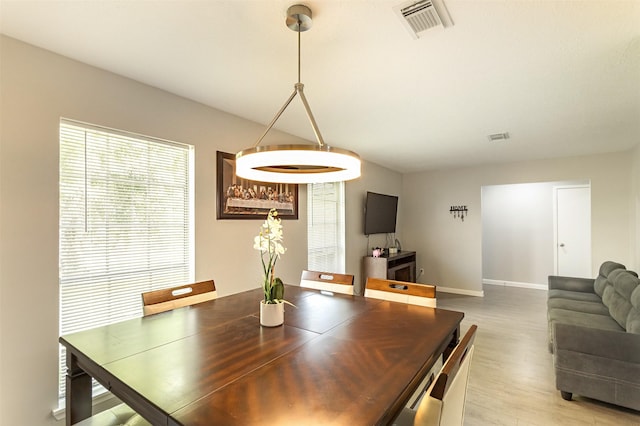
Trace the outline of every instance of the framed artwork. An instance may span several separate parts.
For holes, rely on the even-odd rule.
[[[293,184],[258,182],[237,177],[235,173],[235,155],[223,152],[217,151],[217,219],[256,219],[263,220],[271,208],[275,208],[278,212],[278,216],[283,219],[298,219],[298,184]]]

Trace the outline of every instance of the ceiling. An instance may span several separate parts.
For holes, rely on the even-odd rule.
[[[302,76],[306,95],[326,143],[358,152],[364,159],[404,173],[416,171],[627,150],[640,143],[640,0],[525,1],[443,0],[454,25],[431,29],[413,39],[393,9],[405,0],[318,0],[301,2],[313,10],[313,29],[302,34]],[[297,35],[285,26],[286,10],[295,0],[158,1],[58,1],[0,0],[0,33],[266,125],[290,95],[297,80]],[[297,97],[276,124],[276,128],[314,141],[314,134]],[[491,143],[487,135],[507,131],[511,139]],[[238,150],[252,146],[254,139],[239,144]]]

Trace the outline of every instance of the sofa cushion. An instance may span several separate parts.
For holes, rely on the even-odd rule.
[[[632,294],[640,283],[640,281],[637,276],[632,273],[632,271],[622,271],[619,273],[617,273],[613,279],[613,285],[617,293],[626,299],[624,300],[630,301]]]
[[[603,298],[604,305],[608,307],[610,315],[626,330],[627,326],[627,318],[632,307],[631,300],[631,296],[633,292],[638,286],[639,282],[638,278],[627,271],[621,270],[615,270],[609,275],[608,280],[610,284],[604,289]]]
[[[613,283],[617,278],[620,274],[626,273],[626,270],[619,269],[613,271],[610,273],[605,286],[603,290],[602,302],[605,306],[609,307],[612,302],[616,297],[616,292],[614,286],[613,288]]]
[[[598,296],[602,297],[604,293],[604,290],[611,281],[607,281],[607,277],[614,271],[619,269],[624,271],[626,268],[622,264],[614,262],[608,261],[603,263],[600,267],[600,271],[593,284],[593,289]]]
[[[563,299],[585,301],[602,303],[601,298],[597,294],[593,293],[589,293],[572,291],[568,290],[553,289],[548,291],[548,299],[560,298]]]
[[[594,290],[597,295],[601,297],[603,296],[604,289],[606,288],[607,284],[607,280],[606,276],[598,275],[595,280],[594,283]]]
[[[554,308],[548,310],[548,317],[550,325],[554,322],[560,322],[564,324],[576,325],[581,326],[605,330],[618,331],[625,331],[610,315],[602,315]]]
[[[609,309],[603,305],[601,301],[592,301],[574,300],[562,298],[553,298],[548,300],[548,309],[554,309],[552,308],[581,312],[590,313],[609,316]]]
[[[626,269],[626,267],[622,264],[616,262],[610,261],[607,261],[603,262],[599,269],[599,275],[606,277],[613,271],[617,269]]]
[[[632,306],[627,317],[626,326],[626,331],[630,333],[640,334],[640,284],[632,293],[630,300]]]
[[[612,284],[614,277],[623,272],[627,270],[623,268],[618,268],[610,271],[608,275],[604,277],[601,275],[598,276],[594,282],[594,291],[602,298],[604,297],[604,293],[606,288]]]
[[[605,288],[607,284],[607,278],[610,273],[617,269],[625,270],[626,269],[624,265],[614,262],[610,261],[606,261],[600,266],[599,273],[594,282],[594,287],[595,293],[602,297]]]

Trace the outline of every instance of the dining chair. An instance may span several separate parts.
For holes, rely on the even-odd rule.
[[[394,301],[416,305],[431,307],[436,308],[436,286],[425,284],[416,283],[368,277],[365,286],[365,297],[368,297],[385,300]]]
[[[74,424],[74,426],[151,426],[151,424],[124,403],[120,403],[120,404],[96,414],[80,422]]]
[[[162,312],[202,302],[213,299],[218,295],[213,280],[209,280],[192,284],[185,285],[142,293],[143,309],[144,316]],[[132,409],[125,404],[121,403],[111,408],[98,413],[76,424],[76,426],[145,426],[150,424]]]
[[[144,316],[167,311],[211,300],[218,296],[213,279],[196,283],[142,293],[143,309]]]
[[[329,291],[332,292],[353,295],[354,291],[353,290],[354,276],[352,275],[322,272],[307,270],[303,270],[301,277],[300,286],[303,287]]]
[[[393,424],[399,426],[406,426],[410,425],[417,426],[463,426],[464,412],[469,373],[474,350],[474,342],[477,329],[477,325],[472,325],[459,343],[454,349],[442,368],[437,377],[425,391],[419,390],[422,394],[415,410],[406,406]]]
[[[432,285],[414,283],[392,280],[368,277],[366,282],[364,295],[367,297],[397,302],[434,308],[436,307],[436,287]],[[428,387],[442,367],[443,363],[442,357],[438,357],[428,373],[425,376],[419,387],[421,389]],[[410,400],[412,408],[415,406],[418,395],[414,395]]]

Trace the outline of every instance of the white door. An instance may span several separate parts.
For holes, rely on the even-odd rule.
[[[556,274],[561,276],[584,277],[592,277],[591,264],[591,217],[590,186],[555,187],[556,251]]]

